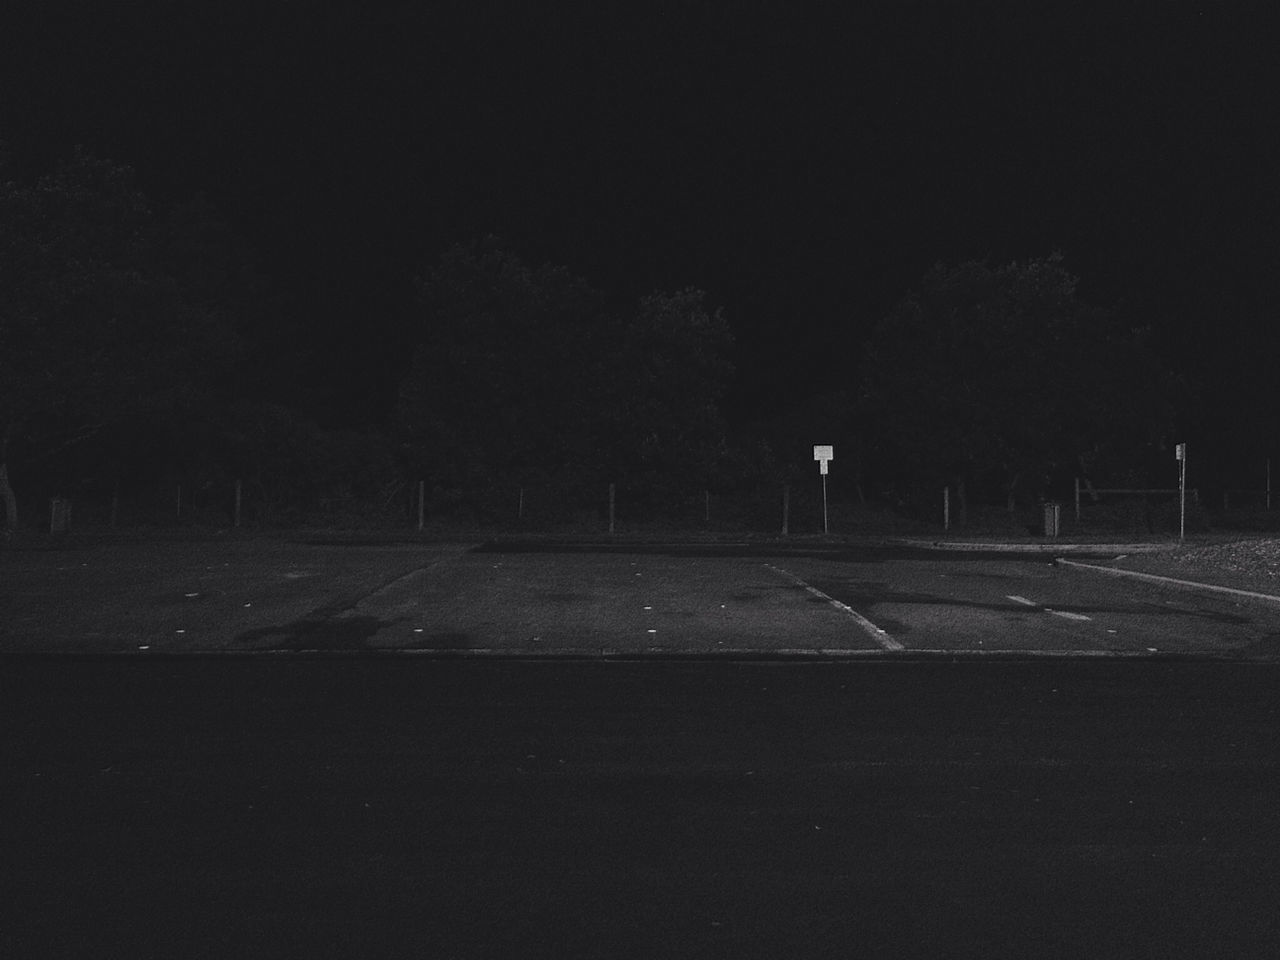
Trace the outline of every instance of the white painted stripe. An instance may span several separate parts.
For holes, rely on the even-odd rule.
[[[1280,602],[1280,596],[1235,588],[1197,582],[1128,570],[1102,566],[1095,564],[1056,558],[1054,564],[1094,571],[1121,577],[1127,577],[1149,582],[1176,585],[1203,591],[1217,592],[1275,602]]]
[[[1081,614],[1065,611],[1061,611],[1046,607],[1028,599],[1017,595],[1007,595],[1007,598],[1024,605],[1034,607],[1042,607],[1044,612],[1068,619],[1079,621],[1091,621],[1091,617]]]
[[[904,649],[903,645],[891,637],[887,632],[847,605],[833,598],[786,570],[766,563],[765,566],[803,588],[812,595],[825,601],[850,616],[857,623],[885,650],[900,651]]]
[[[1081,621],[1090,621],[1092,618],[1088,616],[1072,612],[1056,610],[1045,607],[1045,612],[1061,617],[1072,620]]]

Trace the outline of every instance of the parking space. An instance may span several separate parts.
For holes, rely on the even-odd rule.
[[[1273,656],[1280,633],[1280,607],[1241,598],[1165,588],[1151,583],[1105,576],[1038,560],[882,560],[866,563],[809,558],[796,565],[802,576],[827,593],[853,607],[904,645],[907,650],[934,650],[1120,654],[1164,653],[1245,656]]]
[[[647,553],[511,554],[485,552],[458,557],[416,578],[407,579],[366,599],[347,614],[389,624],[368,641],[372,647],[445,651],[492,651],[525,654],[675,653],[722,654],[796,650],[815,651],[872,650],[878,645],[846,613],[816,597],[758,559],[737,557],[677,557]]]

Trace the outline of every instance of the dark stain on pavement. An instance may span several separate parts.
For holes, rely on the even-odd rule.
[[[368,649],[368,640],[379,631],[391,625],[393,621],[388,621],[369,616],[353,616],[327,619],[305,619],[282,625],[275,625],[244,631],[236,636],[236,642],[251,642],[279,638],[274,647],[278,649],[295,650],[359,650]]]

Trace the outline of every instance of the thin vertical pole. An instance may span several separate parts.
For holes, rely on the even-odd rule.
[[[1081,517],[1080,479],[1077,475],[1074,479],[1075,511],[1075,518],[1078,523]]]
[[[182,499],[181,492],[181,484],[178,484],[176,491],[176,518],[180,520],[181,514]]]
[[[522,485],[519,489],[518,512],[518,519],[523,520],[524,493],[524,489]]]
[[[824,535],[829,533],[828,524],[827,488],[827,476],[824,472],[822,475],[823,499],[823,511]]]
[[[784,484],[782,500],[783,510],[781,534],[783,536],[789,535],[789,505],[790,501],[789,492],[789,484]]]
[[[425,504],[425,481],[420,480],[418,486],[418,521],[417,526],[418,532],[422,532],[424,528]]]
[[[117,525],[119,502],[119,480],[114,481],[111,505],[110,522],[111,529],[115,529]]]
[[[1185,486],[1186,476],[1186,445],[1183,443],[1183,455],[1180,461],[1180,540],[1185,540],[1185,522],[1186,490]]]
[[[710,495],[709,490],[705,490],[705,520],[709,525],[710,519]]]
[[[616,483],[610,483],[609,488],[609,533],[612,537],[615,531],[615,516],[616,494]]]
[[[242,486],[242,480],[238,478],[235,483],[234,520],[234,526],[238,528],[241,524]]]
[[[1272,506],[1271,499],[1271,461],[1269,457],[1266,462],[1266,509],[1270,510]]]
[[[944,519],[944,530],[949,530],[950,524],[950,505],[949,486],[944,486],[943,497]]]

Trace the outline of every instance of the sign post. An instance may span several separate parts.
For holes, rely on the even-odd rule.
[[[824,535],[829,532],[828,523],[827,490],[827,484],[826,480],[829,470],[829,462],[834,459],[833,446],[829,445],[814,445],[814,460],[819,462],[823,489],[823,509]]]
[[[1180,540],[1185,540],[1185,512],[1186,500],[1185,495],[1186,489],[1185,485],[1186,477],[1186,443],[1177,443],[1175,451],[1176,458],[1180,464],[1180,481],[1179,485],[1180,499]]]

